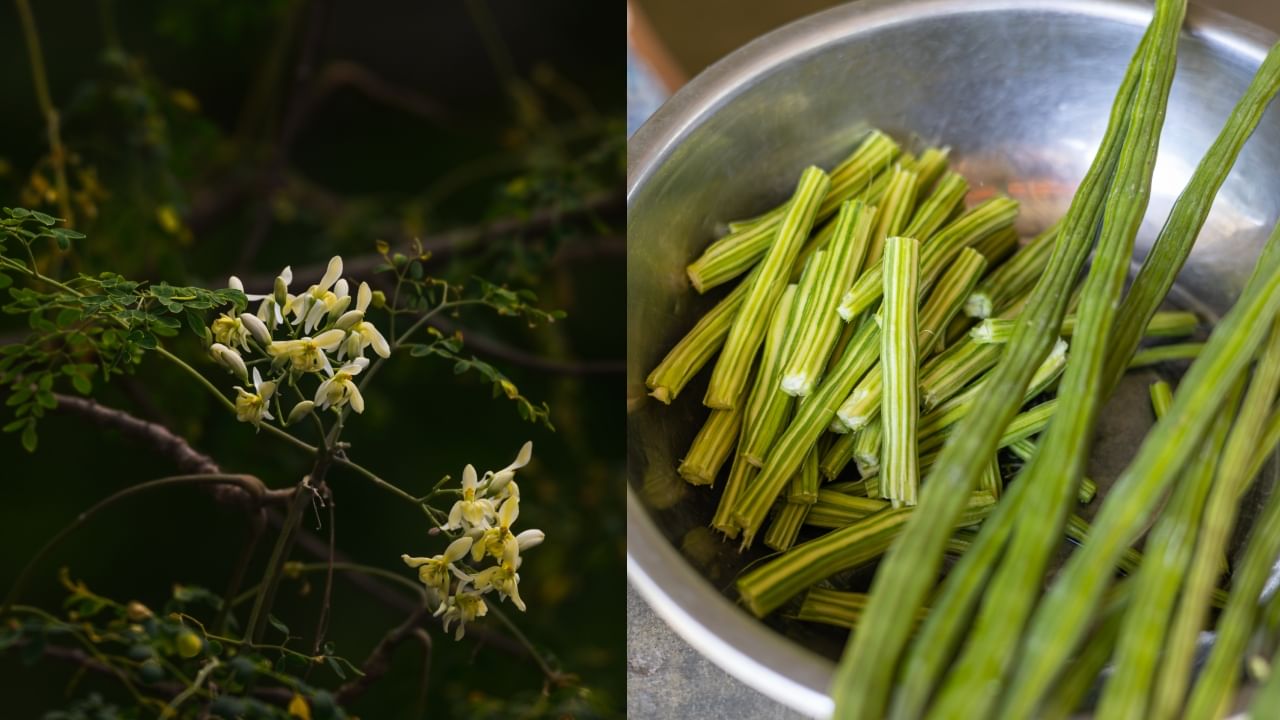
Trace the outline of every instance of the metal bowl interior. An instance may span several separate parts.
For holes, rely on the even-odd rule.
[[[719,491],[686,486],[674,469],[706,412],[700,404],[706,373],[668,408],[645,396],[644,376],[721,293],[700,297],[690,289],[682,269],[729,220],[754,215],[785,198],[803,166],[814,163],[830,167],[872,126],[912,144],[945,144],[977,194],[999,190],[1021,201],[1020,229],[1030,234],[1062,215],[1100,140],[1116,87],[1150,15],[1150,3],[1077,0],[926,0],[895,2],[873,0],[843,6],[795,23],[753,42],[703,73],[661,108],[630,142],[628,188],[628,290],[629,576],[657,611],[690,642],[738,678],[804,713],[823,716],[832,708],[826,690],[841,636],[756,621],[733,603],[732,579],[750,559],[707,528]],[[1155,174],[1153,195],[1134,259],[1140,261],[1181,188],[1275,39],[1270,33],[1222,14],[1193,9],[1188,18]],[[1213,318],[1230,307],[1280,211],[1280,110],[1270,109],[1224,187],[1175,291],[1174,302]],[[1104,416],[1092,474],[1102,485],[1122,467],[1151,421],[1144,394],[1148,376],[1121,389]]]

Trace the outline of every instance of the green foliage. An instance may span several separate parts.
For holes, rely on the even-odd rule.
[[[376,248],[384,261],[374,272],[394,274],[395,290],[389,310],[393,317],[400,315],[428,317],[442,309],[451,309],[455,318],[463,305],[480,305],[488,307],[501,317],[523,318],[531,329],[542,323],[550,324],[567,317],[563,311],[548,311],[536,307],[537,295],[528,289],[514,290],[474,276],[469,285],[456,285],[427,275],[423,266],[431,256],[416,239],[411,246],[414,257],[391,252],[388,243],[379,241]],[[516,384],[494,366],[476,356],[463,353],[464,335],[460,331],[446,335],[434,326],[427,325],[428,342],[410,343],[399,337],[400,346],[408,349],[412,357],[438,357],[451,361],[456,376],[475,371],[491,385],[493,398],[504,396],[514,402],[521,419],[555,430],[550,418],[550,409],[546,403],[536,404],[520,393]]]
[[[346,659],[334,654],[332,642],[317,656],[289,649],[287,638],[278,645],[253,645],[228,634],[209,631],[206,624],[221,611],[222,600],[206,589],[178,585],[160,614],[137,602],[121,603],[94,593],[83,582],[72,580],[65,567],[59,577],[68,594],[64,604],[65,619],[34,608],[14,607],[14,619],[0,629],[0,650],[19,648],[25,663],[35,663],[48,653],[71,653],[91,658],[98,670],[117,676],[138,705],[124,710],[96,695],[72,703],[64,710],[47,713],[46,720],[111,719],[163,716],[178,719],[207,718],[205,706],[214,717],[293,718],[285,706],[268,701],[284,692],[295,703],[304,703],[314,716],[340,720],[348,716],[322,684],[336,685],[362,673]],[[187,611],[203,610],[207,616],[204,622]],[[315,672],[322,665],[328,672]]]
[[[84,396],[92,392],[95,375],[105,382],[115,375],[133,371],[146,351],[158,348],[161,339],[177,336],[184,324],[198,334],[206,334],[203,315],[209,310],[229,306],[238,311],[248,303],[243,293],[233,289],[216,290],[134,282],[110,272],[93,276],[80,274],[64,283],[44,275],[32,245],[43,238],[52,239],[59,245],[85,236],[53,225],[57,220],[41,212],[18,208],[5,208],[6,219],[0,220],[0,241],[20,244],[27,259],[9,255],[6,245],[0,244],[0,285],[6,286],[10,301],[1,307],[6,314],[23,315],[31,332],[23,343],[0,346],[0,382],[11,390],[5,405],[14,408],[15,419],[4,426],[4,432],[21,432],[23,447],[32,452],[37,444],[37,424],[47,410],[55,408],[55,381],[64,381]],[[11,274],[29,280],[28,287],[13,285]]]

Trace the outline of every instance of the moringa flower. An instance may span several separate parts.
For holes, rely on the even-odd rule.
[[[515,536],[510,529],[517,519],[519,511],[519,498],[510,498],[503,502],[496,515],[497,525],[483,531],[472,545],[471,552],[473,561],[480,562],[487,554],[500,561],[509,554],[518,557],[520,549]]]
[[[518,590],[519,576],[517,569],[519,560],[518,555],[508,554],[499,564],[482,570],[473,577],[476,589],[483,593],[493,590],[497,591],[500,597],[507,598],[522,612],[526,610],[525,604],[521,598]]]
[[[239,347],[247,351],[249,347],[248,341],[251,335],[250,331],[244,324],[241,318],[227,313],[216,318],[211,326],[212,335],[217,342],[234,347]]]
[[[300,339],[272,342],[267,348],[268,354],[277,359],[288,359],[293,369],[303,372],[317,372],[323,369],[332,376],[332,366],[325,352],[334,350],[343,341],[344,333],[337,329],[324,332],[314,337],[305,337]]]
[[[330,407],[339,408],[349,402],[353,410],[358,413],[362,413],[364,409],[364,399],[352,378],[360,373],[370,362],[364,358],[356,358],[353,362],[343,366],[330,378],[321,383],[317,390],[315,397],[315,403],[322,411]]]
[[[518,488],[514,487],[513,479],[516,471],[524,467],[531,461],[532,449],[532,441],[527,441],[520,449],[514,461],[503,469],[491,474],[488,479],[488,493],[493,495],[502,497],[511,496],[518,497]]]
[[[460,640],[464,637],[466,623],[474,621],[478,617],[486,615],[489,608],[480,593],[460,589],[456,594],[445,599],[439,606],[434,614],[442,617],[443,629],[448,633],[451,622],[457,621],[458,625],[454,640]]]
[[[476,497],[479,484],[475,468],[469,464],[464,468],[462,486],[462,498],[452,506],[445,529],[450,530],[462,529],[467,530],[487,530],[490,526],[490,519],[495,513],[493,502],[485,497]]]
[[[360,339],[358,351],[362,353],[365,348],[371,346],[376,354],[383,358],[389,358],[391,354],[391,349],[387,340],[373,324],[362,320],[352,326],[351,333]]]
[[[255,392],[251,393],[240,386],[236,386],[237,396],[235,403],[237,421],[252,423],[256,427],[260,426],[263,419],[274,419],[269,410],[269,402],[275,391],[277,383],[273,381],[263,381],[256,366],[252,372],[253,383]]]
[[[443,597],[449,596],[451,574],[465,581],[469,577],[453,564],[464,557],[470,549],[472,542],[470,537],[462,537],[449,544],[444,553],[428,558],[402,555],[402,559],[409,568],[417,568],[420,581]]]
[[[325,273],[319,282],[303,293],[293,298],[286,311],[294,316],[294,324],[302,324],[304,332],[309,333],[314,328],[320,325],[326,315],[340,315],[351,302],[348,292],[348,283],[341,278],[343,263],[340,256],[334,256],[329,262]]]

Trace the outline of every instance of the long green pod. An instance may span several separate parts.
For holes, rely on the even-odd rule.
[[[756,401],[755,393],[759,393],[759,413],[754,423],[750,425],[740,450],[750,462],[759,466],[790,414],[793,404],[792,397],[778,387],[784,361],[792,353],[813,300],[826,252],[820,252],[810,257],[806,264],[792,302],[788,308],[780,337],[777,341],[767,377],[753,389],[752,402]]]
[[[730,330],[750,286],[753,275],[733,290],[700,319],[694,326],[668,353],[646,378],[646,386],[650,391],[650,395],[664,404],[670,404],[689,381],[721,347]]]
[[[1023,645],[1022,660],[1001,710],[1003,717],[1023,717],[1037,703],[1068,656],[1078,646],[1105,587],[1105,571],[1142,530],[1162,493],[1166,490],[1176,470],[1183,467],[1207,433],[1216,413],[1270,331],[1270,324],[1280,306],[1280,233],[1273,232],[1240,299],[1216,326],[1201,354],[1185,374],[1168,417],[1157,423],[1140,446],[1136,457],[1113,485],[1094,522],[1094,530],[1087,541],[1067,561],[1033,617]]]
[[[1037,715],[1038,720],[1067,720],[1075,715],[1077,710],[1111,657],[1116,644],[1127,603],[1122,601],[1110,603],[1090,641],[1073,660],[1039,709]]]
[[[1261,610],[1259,599],[1280,548],[1280,494],[1272,492],[1252,529],[1243,560],[1232,577],[1228,603],[1217,625],[1213,649],[1193,688],[1184,717],[1193,720],[1224,717],[1238,685],[1240,664],[1249,638],[1257,625]]]
[[[721,468],[738,440],[742,424],[744,409],[740,407],[733,410],[711,410],[709,417],[697,434],[684,458],[679,465],[678,472],[688,483],[695,485],[712,485]]]
[[[776,387],[773,381],[786,346],[787,333],[798,289],[798,285],[789,285],[770,314],[759,368],[745,407],[742,436],[738,452],[743,454],[756,442],[755,438],[765,432],[764,426],[776,424],[775,414],[786,414],[785,398],[776,398]],[[770,406],[781,400],[784,406],[776,409]]]
[[[880,565],[872,587],[871,600],[862,629],[847,647],[837,670],[832,689],[837,720],[881,717],[891,684],[891,676],[911,630],[902,618],[923,605],[927,593],[941,563],[948,534],[946,526],[959,516],[983,468],[996,448],[1004,427],[1011,420],[1034,373],[1057,339],[1056,329],[1065,315],[1071,289],[1088,255],[1128,121],[1148,44],[1159,44],[1144,38],[1119,88],[1103,141],[1071,204],[1051,259],[1020,316],[1020,328],[1006,348],[987,392],[980,396],[958,432],[953,432],[922,493],[920,521],[910,522]]]
[[[819,491],[817,502],[813,504],[805,523],[815,527],[842,528],[889,507],[889,503],[880,499],[863,497],[837,492],[824,488]]]
[[[856,433],[851,433],[856,437],[853,448],[853,457],[858,472],[865,478],[879,473],[883,441],[883,425],[881,419],[877,417]]]
[[[992,267],[997,266],[1005,261],[1019,245],[1020,237],[1017,230],[1010,224],[988,235],[970,247],[984,256]],[[963,321],[968,319],[960,317]]]
[[[987,531],[979,533],[948,574],[931,601],[931,609],[906,655],[888,717],[894,720],[915,720],[922,717],[929,698],[947,666],[966,629],[966,624],[980,596],[980,592],[996,563],[1012,528],[1012,522],[1020,510],[1028,486],[1015,482],[983,523]]]
[[[1203,504],[1213,482],[1218,459],[1222,453],[1237,402],[1230,400],[1215,422],[1213,428],[1175,488],[1168,505],[1146,541],[1147,561],[1140,566],[1132,583],[1133,592],[1117,642],[1114,668],[1099,705],[1097,718],[1104,720],[1147,717],[1150,697],[1162,651],[1180,589],[1190,565],[1200,527]],[[1173,397],[1164,395],[1169,386],[1153,386],[1153,397],[1157,398],[1157,418],[1167,414],[1166,402],[1171,405]]]
[[[997,345],[983,345],[967,339],[949,347],[945,351],[931,359],[922,370],[920,380],[920,392],[923,409],[928,411],[951,398],[997,363],[1003,349]]]
[[[928,192],[942,175],[948,171],[950,148],[927,147],[920,155],[914,169],[918,177],[918,193]]]
[[[814,445],[806,456],[798,472],[794,475],[786,497],[788,503],[797,503],[812,504],[816,502],[819,493],[820,481],[818,446]]]
[[[783,221],[790,203],[785,203],[758,218],[743,222],[745,227],[713,242],[686,270],[692,285],[701,294],[742,274],[758,263],[774,244],[778,227]],[[889,166],[898,155],[900,150],[896,142],[880,131],[874,129],[849,158],[835,167],[830,174],[830,190],[817,209],[817,221],[828,217],[836,212],[843,201],[856,196],[866,188],[871,178]]]
[[[1072,514],[1068,518],[1064,531],[1065,536],[1078,544],[1085,542],[1091,530],[1091,525],[1082,517],[1076,514]],[[1133,548],[1128,548],[1116,563],[1116,568],[1127,574],[1133,573],[1140,567],[1142,560],[1142,553]]]
[[[764,545],[781,552],[790,549],[794,544],[803,525],[813,505],[809,503],[788,501],[779,505],[772,521],[766,531],[764,538]]]
[[[771,449],[759,474],[738,500],[734,513],[735,522],[743,529],[743,545],[749,546],[768,509],[802,461],[809,448],[813,446],[834,417],[838,404],[876,359],[879,349],[879,331],[875,323],[868,320],[857,330],[839,361],[828,373],[806,403],[802,405]]]
[[[1200,530],[1177,611],[1166,631],[1167,643],[1153,702],[1153,715],[1167,718],[1183,708],[1183,699],[1191,672],[1196,639],[1209,609],[1209,597],[1221,573],[1220,559],[1224,553],[1237,517],[1239,497],[1255,477],[1246,473],[1251,467],[1258,441],[1273,407],[1277,391],[1280,387],[1280,320],[1272,325],[1271,336],[1261,355],[1221,457],[1216,476],[1203,509]],[[1258,595],[1256,591],[1251,601],[1256,603]]]
[[[1132,356],[1127,365],[1127,369],[1146,367],[1172,362],[1181,362],[1196,359],[1204,348],[1204,343],[1196,342],[1190,342],[1155,346],[1141,349]]]
[[[841,329],[841,324],[834,310],[840,299],[840,291],[849,285],[861,270],[867,251],[872,225],[877,212],[857,200],[844,203],[837,218],[834,236],[820,268],[814,295],[801,322],[799,335],[781,373],[781,389],[791,396],[807,396],[818,381]]]
[[[868,601],[867,595],[862,593],[842,591],[815,586],[807,592],[796,615],[797,619],[852,629],[856,628],[862,612]],[[923,620],[928,610],[922,609],[917,615],[917,623]]]
[[[841,357],[806,403],[802,404],[788,426],[773,446],[759,476],[740,500],[735,517],[744,530],[744,545],[749,545],[772,503],[801,462],[804,455],[831,423],[840,404],[856,383],[877,360],[880,348],[879,331],[875,322],[868,318],[855,334]],[[936,299],[931,295],[920,313],[924,316],[933,316],[937,311],[934,306],[953,300],[948,296],[941,295]]]
[[[997,440],[997,448],[1006,447],[1018,441],[1038,434],[1043,431],[1056,411],[1058,403],[1056,398],[1039,404],[1026,411],[1015,416],[1005,428]],[[951,435],[956,431],[954,428],[948,432],[934,432],[920,437],[920,464],[922,468],[931,468],[938,462],[945,444]]]
[[[1120,303],[1136,237],[1150,198],[1152,177],[1166,105],[1173,78],[1178,34],[1185,11],[1185,0],[1176,0],[1170,5],[1157,8],[1155,24],[1167,42],[1168,54],[1153,53],[1147,57],[1143,73],[1153,81],[1140,87],[1135,107],[1143,108],[1147,97],[1155,98],[1155,107],[1149,113],[1135,112],[1127,133],[1112,187],[1108,194],[1096,250],[1080,296],[1078,327],[1072,337],[1073,349],[1059,384],[1059,407],[1039,443],[1036,456],[1022,468],[1016,481],[1033,485],[1000,564],[989,585],[966,644],[938,695],[932,711],[939,717],[986,717],[995,706],[1004,683],[1015,665],[1025,623],[1032,614],[1049,560],[1058,544],[1093,442],[1097,418],[1107,397],[1103,389],[1107,345]]]
[[[1271,49],[1212,145],[1201,160],[1187,185],[1176,201],[1165,224],[1140,268],[1120,309],[1108,351],[1106,376],[1108,393],[1118,383],[1137,347],[1144,328],[1170,290],[1207,218],[1219,189],[1228,176],[1244,145],[1260,121],[1267,107],[1280,89],[1280,43]]]
[[[919,242],[912,238],[891,237],[886,240],[884,259],[884,303],[882,307],[881,358],[880,367],[883,379],[882,410],[883,439],[881,481],[881,494],[896,505],[916,505],[919,480],[916,427],[919,415],[918,389],[916,381],[918,370],[917,284],[919,267]]]
[[[1037,449],[1034,440],[1026,439],[1007,445],[1009,451],[1025,463],[1030,461]],[[1088,504],[1093,500],[1097,492],[1096,482],[1086,476],[1081,478],[1080,488],[1077,494],[1077,501],[1081,504]]]
[[[839,477],[853,457],[855,443],[859,434],[847,433],[840,435],[829,445],[820,462],[820,472],[828,481]]]
[[[970,291],[985,270],[987,260],[972,248],[965,248],[938,282],[925,306],[928,311],[919,316],[917,357],[926,357],[940,340],[947,326],[959,311]],[[838,421],[851,431],[857,431],[879,415],[883,394],[883,358],[881,364],[873,368],[858,384],[837,412]],[[890,276],[886,275],[886,285]]]
[[[941,447],[942,442],[941,435],[949,428],[962,420],[971,410],[979,394],[983,393],[990,378],[989,375],[980,379],[963,392],[955,396],[933,409],[922,418],[920,424],[920,437],[931,439],[923,447],[927,449]],[[1055,382],[1066,364],[1068,344],[1060,340],[1041,364],[1024,394],[1024,402],[1029,401],[1043,392]],[[1016,417],[1011,426],[1019,426],[1019,421]]]
[[[830,181],[826,174],[816,167],[810,167],[803,172],[795,193],[777,233],[776,240],[765,256],[730,330],[713,372],[703,403],[712,408],[731,409],[741,402],[748,369],[763,340],[768,316],[766,310],[775,304],[786,286],[787,275],[803,241],[812,227],[819,203],[826,194]]]
[[[1172,337],[1185,337],[1194,334],[1199,326],[1199,320],[1194,313],[1182,311],[1165,311],[1152,315],[1144,332],[1145,337],[1159,338]],[[988,318],[977,324],[968,334],[978,344],[1009,342],[1016,321],[1011,319],[997,318]],[[1078,320],[1078,315],[1069,315],[1064,320],[1060,333],[1065,337],[1073,336]]]
[[[712,528],[721,531],[728,539],[737,537],[741,529],[733,518],[733,511],[740,496],[751,481],[758,469],[747,461],[738,453],[734,453],[729,474],[711,523]]]
[[[920,253],[920,291],[925,292],[962,249],[1011,224],[1017,215],[1018,203],[1010,198],[1000,196],[981,203],[942,229],[922,246]],[[849,321],[880,299],[883,289],[883,263],[869,263],[867,268],[842,299],[837,311],[845,321]]]
[[[915,171],[917,167],[917,159],[909,153],[902,153],[893,164],[880,173],[863,189],[851,196],[849,200],[857,200],[872,208],[878,207],[895,172],[900,169]],[[825,223],[821,228],[814,231],[802,250],[800,256],[802,260],[810,254],[827,246],[833,238],[837,223],[834,219]]]
[[[919,205],[906,228],[902,230],[902,235],[916,238],[923,243],[928,241],[947,221],[961,204],[969,188],[967,180],[956,172],[948,171],[939,179],[936,187]]]
[[[898,235],[908,223],[914,210],[919,181],[919,175],[915,172],[898,166],[894,168],[884,195],[876,206],[878,210],[875,226],[872,232],[866,255],[866,264],[870,266],[880,261],[887,238]],[[852,281],[840,289],[845,290],[852,285]],[[835,296],[840,299],[839,290]]]
[[[1031,289],[1049,261],[1063,221],[1059,220],[1024,246],[1007,262],[995,268],[975,290],[966,303],[965,310],[970,317],[986,318],[996,313],[1014,299]]]
[[[763,617],[806,588],[832,575],[867,563],[881,555],[917,508],[910,507],[883,510],[846,527],[801,544],[742,575],[737,582],[738,591],[746,608],[758,617]],[[975,493],[966,501],[966,509],[953,527],[965,527],[981,522],[995,503],[988,493]]]

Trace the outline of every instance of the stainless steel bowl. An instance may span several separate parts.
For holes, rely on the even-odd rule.
[[[690,291],[682,269],[729,219],[752,215],[785,198],[803,165],[835,163],[871,125],[897,137],[950,145],[955,165],[980,192],[998,188],[1023,202],[1022,222],[1029,232],[1062,214],[1101,137],[1115,89],[1151,12],[1149,2],[1089,0],[868,0],[820,13],[759,38],[701,74],[662,107],[630,141],[628,184],[628,431],[629,435],[628,570],[630,579],[659,614],[692,645],[747,684],[804,713],[824,716],[832,709],[827,690],[837,646],[829,636],[789,637],[736,607],[730,582],[747,559],[706,530],[718,492],[684,485],[674,470],[704,412],[698,405],[704,384],[693,383],[671,408],[645,397],[644,375],[713,301]],[[1172,203],[1275,39],[1269,32],[1217,12],[1193,9],[1188,18],[1162,141],[1149,216],[1136,245],[1144,254]],[[1177,285],[1178,300],[1212,316],[1225,310],[1239,290],[1280,210],[1280,117],[1273,107],[1244,151]],[[1125,420],[1109,455],[1114,466],[1134,443],[1134,423]]]

